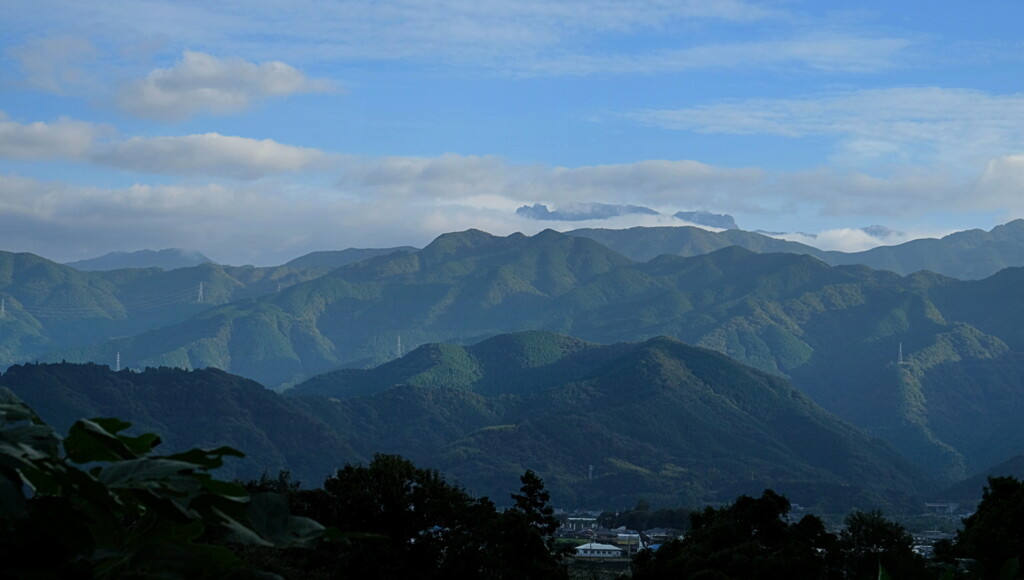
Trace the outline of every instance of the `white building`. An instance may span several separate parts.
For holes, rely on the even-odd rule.
[[[575,547],[576,555],[580,557],[599,558],[620,558],[623,554],[623,550],[616,546],[607,544],[593,543],[594,542]]]

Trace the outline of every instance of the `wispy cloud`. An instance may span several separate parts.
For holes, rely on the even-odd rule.
[[[64,93],[69,91],[94,88],[101,82],[88,70],[100,52],[88,38],[78,35],[60,35],[34,38],[24,44],[9,48],[8,53],[17,63],[23,74],[22,82],[31,88],[54,93]]]
[[[543,58],[524,63],[518,72],[525,75],[647,74],[715,69],[748,69],[787,66],[799,66],[809,70],[833,72],[874,72],[896,67],[904,50],[912,43],[907,39],[820,33],[786,40],[711,44],[633,54],[614,54],[610,55],[584,54]]]
[[[141,137],[117,140],[113,129],[102,125],[68,119],[46,122],[20,123],[8,120],[0,111],[0,158],[43,160],[71,160],[142,173],[187,176],[203,175],[247,179],[255,179],[284,172],[326,168],[331,156],[319,150],[282,144],[270,139],[259,140],[211,133],[179,136]]]
[[[659,205],[667,203],[698,203],[703,207],[709,207],[763,180],[765,172],[750,168],[723,168],[688,160],[655,160],[621,164],[570,168],[535,165],[511,165],[500,158],[447,154],[436,158],[389,157],[376,159],[350,158],[343,164],[344,177],[338,183],[341,191],[361,197],[383,197],[399,199],[448,200],[482,196],[527,202],[542,201],[557,204],[585,201],[623,203],[635,201]]]
[[[259,140],[208,133],[175,137],[134,138],[113,144],[97,146],[88,158],[95,163],[138,172],[178,175],[205,175],[252,179],[283,172],[291,172],[311,168],[325,160],[328,156],[319,150],[281,144],[269,139]]]
[[[794,138],[823,136],[836,139],[839,144],[833,159],[855,163],[880,159],[894,159],[914,163],[952,163],[974,167],[982,160],[1024,149],[1024,94],[996,95],[977,90],[931,87],[868,89],[797,99],[753,99],[736,102],[726,102],[679,109],[635,111],[627,114],[632,119],[668,129],[739,135],[772,135]]]
[[[87,6],[67,0],[42,0],[31,9],[13,10],[7,17],[23,26],[95,30],[104,45],[158,38],[190,50],[311,64],[363,61],[399,61],[436,66],[482,68],[496,74],[539,75],[641,74],[719,68],[802,66],[808,70],[858,72],[895,67],[912,41],[898,36],[881,36],[819,21],[808,26],[779,5],[737,0],[572,0],[446,0],[442,2],[349,0],[334,2],[299,0],[285,4],[270,0],[235,3],[165,2],[156,0],[129,2],[122,0]],[[176,118],[192,111],[200,101],[202,110],[237,110],[240,98],[235,94],[187,95],[161,86],[181,80],[193,66],[187,58],[173,68],[157,71],[122,95],[122,104],[145,115]],[[709,41],[729,37],[750,39],[744,42]],[[45,24],[39,22],[39,14],[48,14]]]
[[[0,174],[0,247],[66,259],[82,258],[115,250],[176,246],[194,248],[227,262],[279,263],[308,251],[360,246],[422,245],[443,232],[477,227],[497,234],[594,226],[679,225],[664,216],[630,216],[602,222],[540,222],[515,215],[515,206],[538,202],[557,207],[581,200],[646,205],[670,214],[677,210],[708,210],[733,214],[742,227],[773,229],[772,224],[804,213],[806,231],[819,234],[817,238],[789,237],[831,249],[858,250],[899,239],[880,240],[860,230],[821,226],[837,215],[842,223],[890,223],[911,235],[941,233],[915,226],[942,212],[986,214],[999,209],[1004,220],[1024,216],[1024,199],[1018,194],[1024,182],[1024,163],[1018,155],[993,160],[982,173],[963,180],[924,174],[879,178],[858,173],[825,170],[789,172],[717,167],[692,161],[655,161],[574,168],[513,165],[499,158],[449,155],[433,158],[362,158],[338,156],[330,159],[345,175],[334,189],[305,186],[269,173],[259,180],[163,185],[139,184],[122,188],[87,187]]]
[[[201,113],[225,114],[239,112],[246,109],[256,100],[300,93],[322,92],[334,89],[332,82],[321,79],[311,79],[295,68],[278,61],[255,63],[236,58],[223,59],[199,52],[185,51],[180,61],[171,68],[154,70],[146,78],[127,84],[120,93],[118,104],[124,110],[135,115],[165,120],[179,120]]]

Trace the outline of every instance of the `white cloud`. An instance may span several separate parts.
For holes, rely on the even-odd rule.
[[[429,199],[464,199],[471,196],[493,196],[525,202],[539,201],[560,204],[578,201],[620,203],[641,202],[657,205],[683,203],[711,207],[717,202],[746,205],[743,192],[766,178],[762,170],[721,168],[689,160],[654,160],[625,164],[577,167],[512,166],[497,157],[482,157],[447,154],[436,158],[413,158],[349,159],[339,186],[343,191],[364,196]]]
[[[51,123],[37,122],[24,124],[9,120],[4,113],[0,110],[0,156],[19,159],[80,158],[87,154],[95,140],[102,135],[110,133],[110,129],[96,124],[63,118]]]
[[[316,167],[329,157],[319,150],[281,144],[269,139],[259,140],[208,133],[206,134],[169,137],[134,138],[108,145],[98,146],[90,157],[96,163],[139,172],[181,175],[208,175],[252,179],[275,173],[296,171]]]
[[[421,206],[385,201],[365,203],[299,190],[280,183],[205,184],[162,186],[140,184],[122,188],[85,187],[0,174],[0,247],[7,251],[28,251],[62,262],[99,255],[110,251],[178,247],[201,250],[212,258],[230,263],[276,264],[314,250],[425,244],[438,234],[423,221],[424,210]]]
[[[467,158],[451,155],[434,158],[342,159],[348,172],[341,191],[303,187],[272,176],[259,181],[95,188],[0,175],[0,247],[68,260],[98,255],[113,250],[170,247],[191,247],[228,263],[281,263],[304,252],[350,247],[422,245],[443,232],[476,227],[499,235],[519,231],[529,234],[545,228],[615,227],[678,225],[678,221],[665,216],[630,216],[591,222],[540,222],[515,215],[517,205],[539,202],[556,206],[574,201],[598,201],[646,205],[669,215],[678,210],[705,210],[732,214],[746,229],[801,229],[819,234],[816,239],[787,236],[822,248],[854,251],[937,232],[922,229],[920,224],[951,215],[971,225],[990,217],[994,207],[1005,211],[1004,219],[1024,216],[1024,199],[1018,194],[1024,178],[1024,163],[1019,156],[996,159],[982,175],[963,181],[941,176],[907,175],[890,179],[827,171],[784,173],[715,167],[690,161],[651,161],[619,165],[567,168],[511,165],[497,158]],[[835,223],[857,226],[881,222],[907,233],[905,238],[888,237],[882,240]]]
[[[1024,154],[1015,154],[997,158],[990,161],[974,186],[974,194],[968,199],[961,201],[984,208],[997,209],[1010,208],[1019,215],[1024,215],[1024,158]]]
[[[213,133],[180,136],[136,137],[125,140],[110,140],[115,130],[105,126],[64,118],[53,122],[18,123],[9,119],[0,111],[0,158],[43,160],[73,160],[138,172],[185,176],[202,175],[254,179],[277,173],[327,168],[331,156],[319,150],[282,144],[270,139],[259,140]]]
[[[901,244],[912,240],[926,238],[940,238],[954,232],[954,229],[916,229],[911,232],[897,232],[881,238],[874,236],[860,228],[837,228],[824,230],[812,234],[802,233],[789,233],[771,236],[781,239],[798,242],[825,250],[831,250],[845,252],[860,252],[884,245],[888,246]]]
[[[509,172],[509,168],[500,158],[492,156],[467,156],[452,154],[447,154],[437,157],[386,157],[374,159],[351,157],[345,165],[343,176],[338,185],[344,190],[371,191],[375,194],[394,197],[460,198],[473,195],[503,193],[506,182],[514,178]],[[519,176],[531,172],[529,168],[519,167]]]
[[[627,115],[633,119],[671,129],[710,133],[745,135],[767,134],[794,138],[822,136],[837,138],[839,147],[832,160],[858,165],[870,161],[884,160],[917,163],[944,163],[972,169],[983,160],[1024,149],[1024,94],[995,95],[976,90],[918,87],[861,90],[799,99],[756,99],[671,110],[636,111]]]
[[[332,91],[332,83],[321,79],[309,79],[300,71],[282,62],[272,61],[257,64],[236,58],[221,59],[204,53],[185,50],[181,60],[173,68],[153,70],[146,78],[128,84],[122,89],[118,102],[122,109],[139,116],[167,120],[183,119],[201,113],[227,114],[245,110],[255,100],[301,93]]]
[[[746,205],[744,191],[762,181],[766,176],[762,170],[751,168],[723,168],[689,160],[647,160],[633,163],[572,168],[556,168],[519,193],[525,197],[536,191],[544,192],[544,198],[560,203],[575,201],[628,202],[640,202],[658,206],[676,204],[698,204],[702,207],[714,208],[717,204]]]
[[[22,45],[10,48],[8,52],[18,63],[24,75],[23,82],[32,88],[55,93],[65,93],[72,89],[95,88],[99,81],[87,70],[92,62],[99,56],[99,52],[91,41],[85,37],[64,35],[49,37],[35,38]]]

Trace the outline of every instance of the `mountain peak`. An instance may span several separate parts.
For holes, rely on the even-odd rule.
[[[146,249],[132,252],[111,252],[99,257],[72,262],[65,264],[81,271],[104,271],[133,268],[146,268],[155,267],[169,270],[194,266],[213,261],[199,252],[175,248],[169,248],[155,251]]]

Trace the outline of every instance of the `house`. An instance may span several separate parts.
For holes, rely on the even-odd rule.
[[[623,557],[623,550],[616,546],[608,544],[602,544],[592,542],[575,547],[577,557],[598,558],[619,558]]]

